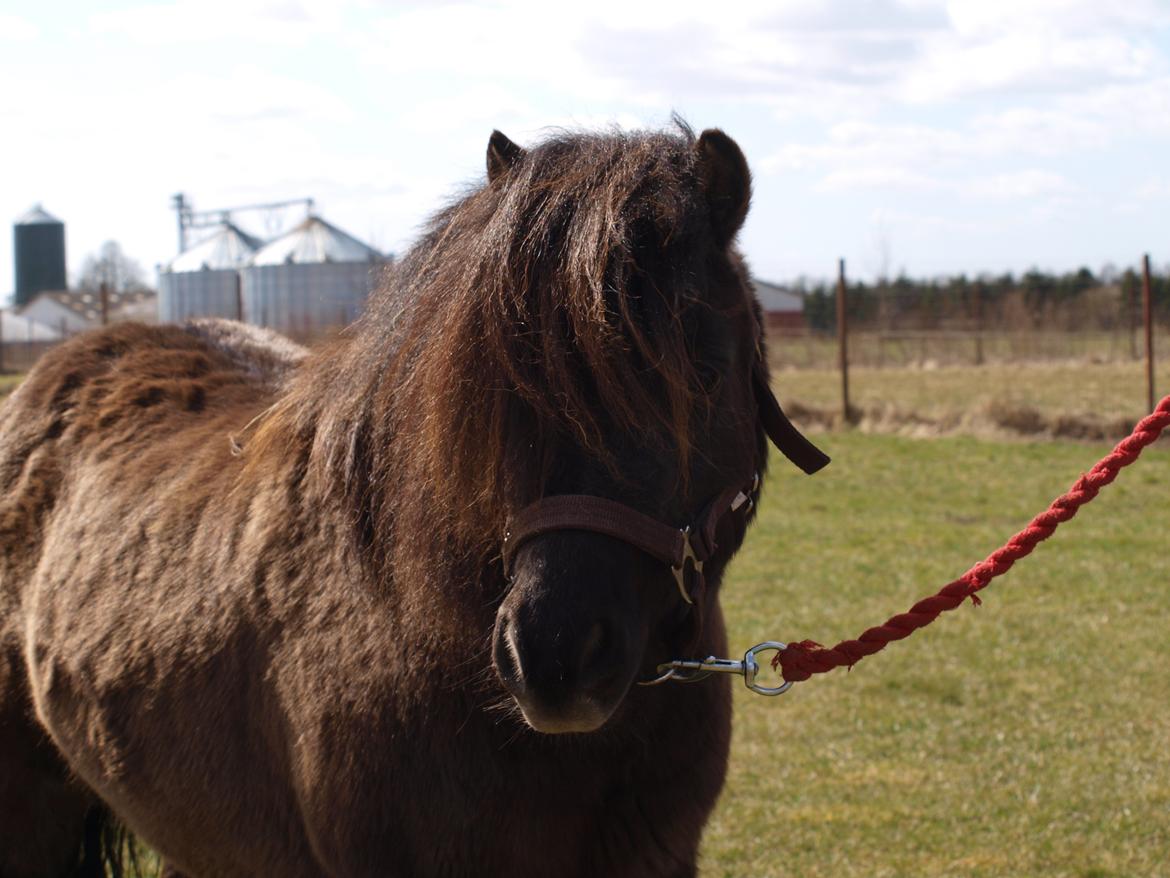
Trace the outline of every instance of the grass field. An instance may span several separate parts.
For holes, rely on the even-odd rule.
[[[1036,552],[985,591],[983,608],[965,606],[854,668],[800,683],[784,696],[767,700],[737,687],[732,765],[725,793],[704,841],[703,876],[1078,876],[1170,876],[1170,452],[1164,439]],[[819,436],[835,462],[812,479],[777,463],[759,519],[723,588],[732,641],[737,650],[766,639],[836,642],[909,607],[984,557],[1094,463],[1106,446],[1064,443],[997,443],[964,438],[929,441],[845,433]]]

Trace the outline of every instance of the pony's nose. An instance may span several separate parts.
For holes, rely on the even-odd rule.
[[[502,608],[495,643],[495,657],[499,668],[507,673],[509,687],[556,702],[570,695],[576,690],[587,690],[599,683],[603,683],[621,666],[624,653],[616,626],[607,620],[595,620],[581,636],[571,630],[534,621],[521,625],[517,613]]]
[[[557,626],[541,620],[523,618],[522,614],[504,606],[498,615],[493,647],[496,668],[502,682],[517,702],[529,723],[540,732],[591,731],[603,723],[611,711],[612,689],[623,677],[628,649],[620,626],[607,619],[597,619],[583,626]]]

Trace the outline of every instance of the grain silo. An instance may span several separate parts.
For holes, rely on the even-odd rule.
[[[39,292],[46,290],[64,290],[66,286],[66,268],[64,224],[44,210],[39,203],[14,222],[15,291],[15,305],[24,305]]]
[[[259,249],[241,273],[245,321],[301,337],[349,324],[359,314],[376,279],[377,268],[385,259],[378,251],[312,214],[294,229]]]
[[[245,265],[262,243],[227,221],[215,233],[183,252],[159,272],[159,321],[164,322],[179,322],[196,317],[223,317],[240,320],[241,297],[239,270]]]

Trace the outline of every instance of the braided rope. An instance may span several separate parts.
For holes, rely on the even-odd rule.
[[[1002,547],[935,594],[916,603],[908,612],[893,616],[882,625],[868,629],[856,639],[843,641],[830,649],[810,640],[790,644],[772,659],[773,668],[780,668],[784,680],[794,682],[844,666],[852,666],[861,659],[882,650],[889,642],[902,639],[934,621],[942,612],[952,610],[969,597],[976,604],[980,603],[976,593],[1010,569],[1016,561],[1030,554],[1037,544],[1052,535],[1059,524],[1072,518],[1080,507],[1093,499],[1101,489],[1112,482],[1122,468],[1134,462],[1144,448],[1154,442],[1170,424],[1170,395],[1161,400],[1154,412],[1138,423],[1132,432],[1086,474]]]

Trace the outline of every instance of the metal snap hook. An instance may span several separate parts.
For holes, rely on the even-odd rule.
[[[756,659],[757,654],[769,651],[783,651],[788,646],[785,642],[767,641],[752,647],[745,654],[743,664],[744,677],[747,688],[759,694],[770,696],[776,696],[784,693],[793,685],[792,681],[784,681],[780,686],[772,687],[760,685],[756,681],[760,666]]]
[[[792,681],[785,681],[778,687],[763,686],[755,682],[761,667],[756,658],[761,652],[785,650],[787,645],[781,642],[767,641],[756,645],[745,652],[743,660],[725,659],[710,656],[702,660],[676,660],[661,664],[656,669],[660,676],[648,681],[642,681],[638,685],[647,686],[657,685],[668,681],[681,682],[696,682],[716,673],[736,674],[743,676],[747,688],[756,693],[768,696],[784,694],[792,685]]]

